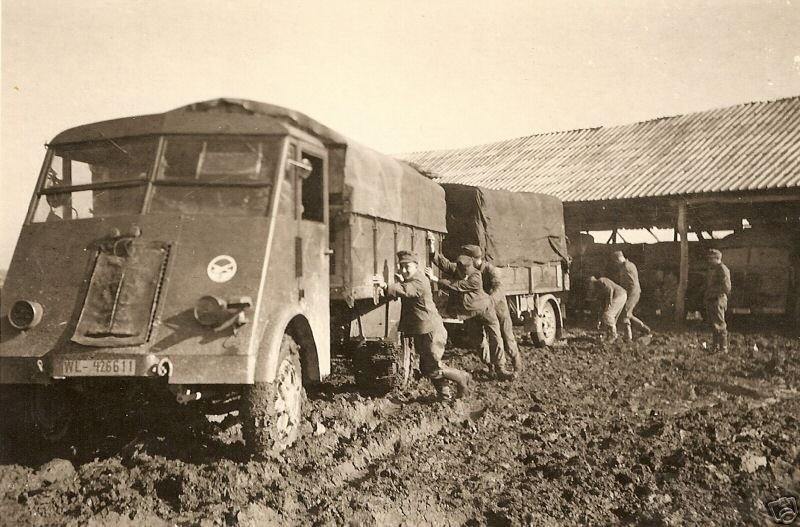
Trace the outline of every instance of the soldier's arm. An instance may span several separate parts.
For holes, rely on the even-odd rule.
[[[730,272],[727,267],[722,267],[722,289],[725,295],[729,295],[731,291],[731,283]]]
[[[451,274],[455,274],[457,270],[457,265],[446,258],[438,251],[434,253],[432,258],[432,262],[443,271]]]
[[[482,282],[479,274],[474,273],[461,280],[452,280],[440,278],[438,282],[445,287],[453,291],[464,293],[474,292],[482,289]]]
[[[639,283],[638,276],[638,272],[633,264],[625,265],[624,271],[629,283],[635,286]]]
[[[405,282],[396,282],[387,286],[387,294],[391,297],[395,298],[399,297],[406,298],[416,298],[421,297],[423,293],[420,282],[416,280]]]
[[[614,293],[612,288],[608,287],[603,284],[601,293],[600,294],[600,300],[602,308],[605,309],[611,305],[613,298]]]

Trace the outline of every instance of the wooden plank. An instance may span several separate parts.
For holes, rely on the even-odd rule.
[[[675,322],[678,324],[683,324],[685,320],[685,300],[688,283],[688,263],[689,259],[688,248],[687,215],[687,205],[685,200],[677,203],[677,212],[676,233],[680,238],[680,264],[679,281],[676,293],[675,310]]]

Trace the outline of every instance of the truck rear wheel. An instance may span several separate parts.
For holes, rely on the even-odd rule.
[[[299,434],[305,397],[305,391],[302,385],[302,376],[298,345],[290,335],[284,334],[281,344],[275,381],[271,383],[258,382],[245,388],[242,407],[242,430],[247,449],[253,455],[260,457],[271,451],[282,451],[295,442]]]
[[[363,341],[354,346],[352,350],[352,358],[355,381],[359,389],[370,394],[383,396],[404,383],[403,351],[402,347],[389,342],[381,341]],[[409,380],[414,376],[409,372]],[[415,368],[412,362],[410,369]]]
[[[550,300],[542,304],[541,312],[534,314],[534,328],[530,335],[532,341],[536,347],[540,347],[550,346],[555,342],[558,329],[558,324],[556,308]]]

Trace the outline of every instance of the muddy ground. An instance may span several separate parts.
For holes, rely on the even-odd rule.
[[[797,337],[735,333],[729,355],[711,354],[701,346],[707,335],[694,329],[686,333],[660,332],[649,345],[600,345],[587,330],[575,329],[559,345],[539,351],[522,339],[527,368],[517,381],[487,381],[478,358],[460,349],[448,353],[451,364],[477,372],[472,395],[454,404],[431,403],[432,387],[424,381],[403,392],[375,398],[358,391],[347,374],[346,361],[337,356],[331,381],[310,395],[303,438],[280,458],[264,461],[245,460],[236,429],[222,431],[169,408],[169,420],[150,408],[122,419],[102,418],[69,444],[52,451],[13,451],[4,443],[0,463],[0,523],[7,525],[365,525],[568,525],[591,524],[669,525],[772,525],[766,501],[800,494],[800,348]]]

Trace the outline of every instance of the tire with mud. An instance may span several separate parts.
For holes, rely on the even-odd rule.
[[[530,334],[530,337],[535,346],[540,348],[552,345],[556,339],[558,328],[557,311],[551,300],[543,303],[541,311],[533,315],[533,330]]]
[[[376,395],[384,395],[403,385],[404,381],[403,353],[401,346],[386,341],[363,341],[352,345],[351,354],[356,385],[364,392]],[[409,380],[414,376],[409,373]]]
[[[245,388],[242,397],[242,407],[241,412],[242,430],[247,450],[252,456],[263,457],[268,453],[282,451],[295,442],[298,436],[302,420],[305,391],[302,384],[302,376],[298,345],[290,335],[284,334],[279,352],[277,373],[273,383],[258,382]]]

